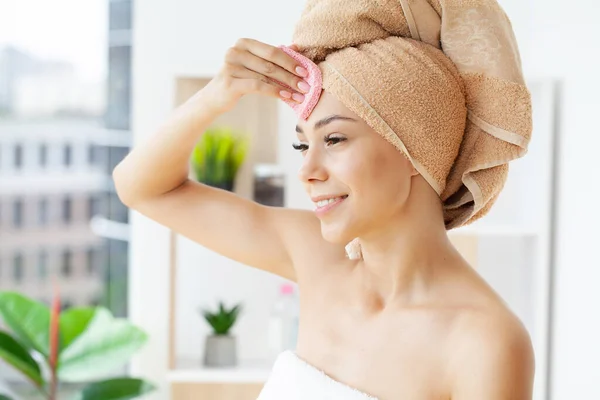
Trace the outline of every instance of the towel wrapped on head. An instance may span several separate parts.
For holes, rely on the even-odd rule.
[[[292,42],[297,45],[300,53],[317,64],[322,75],[322,88],[333,95],[405,155],[441,198],[446,228],[451,229],[471,223],[486,214],[497,198],[506,181],[509,161],[525,155],[532,130],[531,96],[524,83],[519,52],[509,19],[495,0],[308,0],[294,33]],[[304,101],[314,102],[315,93]]]

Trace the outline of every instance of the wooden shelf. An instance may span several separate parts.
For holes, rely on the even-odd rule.
[[[263,361],[250,362],[252,361],[242,361],[237,367],[215,368],[202,367],[190,362],[183,363],[177,368],[169,372],[167,378],[169,382],[176,383],[230,383],[234,384],[247,383],[256,383],[263,384],[267,380],[273,365]]]

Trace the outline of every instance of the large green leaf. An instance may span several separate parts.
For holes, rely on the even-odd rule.
[[[0,400],[12,400],[12,399],[2,394],[0,394]]]
[[[19,341],[27,348],[36,350],[48,358],[49,350],[49,334],[50,312],[48,307],[41,303],[30,299],[16,292],[0,292],[0,315],[6,324],[12,331]]]
[[[93,383],[85,387],[78,398],[78,400],[124,400],[136,398],[155,390],[155,388],[150,382],[135,378],[115,378],[99,382]]]
[[[106,308],[97,308],[96,312],[85,331],[78,337],[60,354],[58,370],[59,377],[64,381],[77,382],[93,379],[113,371],[127,362],[131,357],[147,341],[147,334],[124,319],[115,319]]]
[[[28,350],[24,347],[16,340],[6,332],[0,330],[0,358],[4,359],[8,364],[14,367],[37,385],[42,386],[44,381],[41,375],[40,367],[30,354]]]
[[[85,331],[96,312],[96,308],[74,308],[64,312],[60,316],[59,329],[61,341],[61,351],[68,347],[75,339]]]

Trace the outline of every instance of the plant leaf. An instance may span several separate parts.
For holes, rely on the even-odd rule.
[[[0,394],[0,400],[12,400],[12,399],[2,394]]]
[[[241,304],[236,305],[228,310],[223,301],[219,301],[217,311],[213,314],[207,310],[201,310],[205,319],[212,328],[216,335],[226,335],[235,323],[242,308]]]
[[[16,292],[0,292],[0,315],[6,324],[12,331],[16,337],[26,348],[35,350],[39,352],[47,359],[49,355],[49,334],[50,312],[48,307],[41,303],[28,298]]]
[[[234,182],[238,170],[244,159],[247,152],[247,138],[237,134],[232,127],[226,126],[207,128],[195,146],[191,158],[192,166],[197,180],[205,184],[217,187],[223,187],[224,183]]]
[[[147,335],[141,330],[124,319],[115,319],[107,309],[99,307],[89,324],[87,329],[72,342],[60,355],[58,370],[59,377],[66,381],[77,382],[96,378],[110,372],[126,363],[141,347],[147,341]]]
[[[95,308],[85,307],[87,308],[75,308],[67,310],[60,315],[59,329],[61,340],[61,352],[66,348],[80,335],[85,331],[95,314],[96,310]]]
[[[10,335],[6,332],[0,330],[0,358],[4,359],[7,363],[15,368],[36,384],[38,386],[44,386],[44,381],[41,375],[40,367],[32,357],[28,350]]]
[[[137,378],[115,378],[107,380],[93,383],[85,387],[82,391],[78,399],[83,400],[124,400],[136,398],[155,390],[155,386],[148,382]]]

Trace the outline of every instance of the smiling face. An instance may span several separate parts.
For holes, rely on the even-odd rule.
[[[315,202],[316,214],[320,220],[323,237],[330,242],[345,244],[357,237],[362,236],[390,224],[398,223],[402,219],[403,207],[410,193],[411,179],[417,172],[406,157],[333,96],[324,91],[317,105],[307,121],[299,120],[297,128],[298,142],[293,146],[302,153],[303,162],[299,172],[299,177],[311,199]]]

